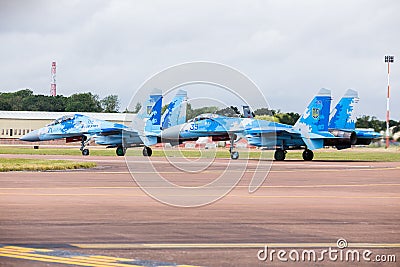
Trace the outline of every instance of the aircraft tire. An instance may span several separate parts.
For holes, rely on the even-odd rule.
[[[305,161],[310,161],[312,160],[314,155],[313,151],[312,151],[308,149],[307,149],[303,151],[302,156]]]
[[[230,154],[231,155],[231,159],[236,160],[239,158],[239,152],[235,151]]]
[[[286,153],[285,151],[281,149],[277,149],[274,154],[274,159],[277,161],[281,161],[285,160]]]
[[[152,154],[152,149],[149,147],[145,146],[143,149],[143,156],[148,157],[150,157]]]
[[[121,146],[118,146],[116,150],[117,157],[118,156],[124,156],[126,152],[126,149]]]
[[[83,149],[82,152],[83,157],[84,156],[88,156],[90,154],[89,149]]]

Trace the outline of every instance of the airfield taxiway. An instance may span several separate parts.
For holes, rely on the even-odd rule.
[[[41,248],[98,255],[206,266],[259,266],[272,265],[257,259],[257,253],[266,243],[272,248],[293,248],[322,247],[335,243],[340,238],[345,238],[350,245],[358,242],[358,247],[368,247],[376,253],[395,254],[400,262],[400,163],[375,162],[325,161],[306,162],[291,160],[273,163],[271,170],[265,182],[255,193],[249,194],[248,187],[252,173],[259,161],[249,161],[242,179],[232,191],[217,202],[194,208],[182,208],[165,205],[146,195],[133,180],[122,157],[102,157],[6,155],[12,157],[86,160],[98,162],[98,167],[88,170],[33,172],[12,172],[0,173],[0,244]],[[189,175],[176,169],[164,158],[152,158],[153,163],[175,183],[187,186],[195,186],[214,180],[229,162],[241,170],[244,160],[232,161],[226,159],[216,159],[206,172]],[[13,257],[0,257],[0,266],[47,266],[45,262]],[[144,158],[137,157],[133,159],[139,169]],[[150,179],[154,173],[142,170]],[[396,266],[396,263],[387,263],[387,266]]]

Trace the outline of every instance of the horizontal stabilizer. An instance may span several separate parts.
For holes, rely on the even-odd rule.
[[[157,138],[156,136],[152,136],[140,135],[140,138],[145,146],[151,146],[157,144]]]
[[[319,138],[318,139],[314,139],[303,137],[302,138],[308,149],[313,150],[314,150],[318,149],[323,148],[324,144],[324,140]]]

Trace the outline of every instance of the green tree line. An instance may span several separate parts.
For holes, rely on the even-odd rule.
[[[67,97],[62,95],[53,96],[43,95],[35,95],[31,89],[25,89],[14,92],[0,93],[0,110],[15,111],[36,111],[59,112],[119,112],[120,103],[117,95],[110,95],[100,100],[98,95],[89,92],[83,93],[78,93]]]

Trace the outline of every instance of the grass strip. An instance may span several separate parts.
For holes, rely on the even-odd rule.
[[[0,172],[15,171],[38,171],[57,170],[78,169],[87,168],[91,168],[96,166],[96,162],[77,162],[66,160],[57,160],[35,159],[30,159],[8,158],[0,158]]]
[[[365,161],[388,162],[400,162],[400,150],[397,148],[391,148],[387,150],[380,148],[352,148],[346,150],[338,151],[334,149],[322,149],[314,151],[314,160],[341,161]],[[228,149],[221,148],[217,149],[186,149],[170,148],[166,149],[158,148],[154,148],[152,157],[164,157],[213,158],[230,158]],[[15,154],[38,155],[73,155],[78,156],[82,154],[78,148],[44,148],[36,149],[25,147],[14,147],[2,146],[0,149],[0,154]],[[251,150],[239,150],[241,160],[246,158],[255,159],[273,159],[273,151]],[[115,149],[107,149],[99,147],[90,148],[90,156],[116,156]],[[298,160],[302,160],[302,150],[289,151],[286,155],[286,159]],[[126,151],[128,156],[142,156],[142,148],[130,148]]]

